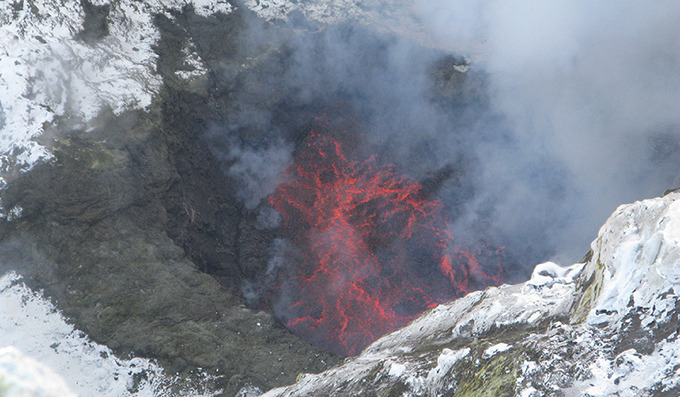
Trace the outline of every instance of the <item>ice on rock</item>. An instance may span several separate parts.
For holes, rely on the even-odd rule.
[[[677,296],[680,278],[680,231],[680,202],[673,200],[679,196],[676,192],[661,199],[652,199],[621,206],[617,210],[601,229],[600,236],[592,245],[594,256],[592,260],[604,266],[604,281],[600,296],[588,319],[589,323],[601,323],[604,316],[608,322],[620,318],[631,301],[637,306],[651,308],[657,303],[664,292],[671,291]]]
[[[484,351],[483,358],[490,358],[497,354],[497,353],[501,353],[508,350],[513,346],[505,343],[499,343],[490,347]]]

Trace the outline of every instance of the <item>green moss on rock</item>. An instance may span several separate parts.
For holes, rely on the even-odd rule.
[[[456,396],[492,397],[503,396],[513,396],[517,379],[521,371],[521,349],[512,348],[505,352],[498,353],[487,359],[479,358],[479,353],[475,355],[471,355],[462,360],[454,366],[453,375],[457,384],[455,391]],[[479,359],[479,364],[475,361]]]
[[[599,297],[602,288],[604,275],[605,266],[601,263],[598,255],[594,261],[591,259],[584,267],[577,279],[576,286],[576,291],[578,298],[574,300],[574,303],[570,310],[570,324],[576,324],[585,321],[589,312]],[[601,240],[598,240],[598,244],[601,244]]]

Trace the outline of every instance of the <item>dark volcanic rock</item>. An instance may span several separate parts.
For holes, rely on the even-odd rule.
[[[119,353],[155,358],[169,371],[187,375],[200,368],[221,376],[219,384],[231,396],[248,384],[264,390],[293,382],[298,374],[323,371],[340,360],[291,334],[270,313],[246,307],[241,293],[245,280],[262,280],[279,230],[263,227],[258,217],[268,204],[243,202],[242,186],[228,173],[230,145],[258,148],[274,138],[290,146],[292,155],[321,116],[327,131],[358,156],[364,155],[360,136],[380,107],[365,110],[364,83],[348,87],[321,72],[310,89],[304,70],[324,68],[323,59],[300,66],[290,29],[265,23],[246,10],[237,8],[228,15],[217,13],[208,17],[198,16],[191,6],[153,18],[161,36],[156,45],[156,70],[163,83],[151,106],[143,111],[129,111],[118,116],[104,110],[87,131],[73,126],[67,116],[54,122],[43,139],[55,157],[26,173],[5,176],[10,185],[0,193],[4,208],[22,207],[21,218],[0,221],[0,264],[18,271],[32,287],[44,290],[77,328]],[[449,107],[461,106],[453,97],[479,94],[460,87],[466,79],[456,60],[445,58],[433,70],[433,101]],[[108,34],[109,8],[83,1],[85,20],[78,38],[93,46]],[[356,55],[367,62],[358,71],[373,69],[367,81],[387,73],[388,40],[375,36],[361,43]],[[467,187],[467,159],[463,157],[423,177],[428,194],[436,194],[444,183]],[[187,80],[179,72],[193,72],[195,67],[187,63],[185,49],[197,52],[207,71]],[[333,52],[324,46],[324,32],[310,31],[303,33],[311,51]],[[341,26],[334,33],[352,40],[367,38],[363,31]],[[253,46],[249,34],[260,34]]]
[[[108,23],[107,19],[110,11],[110,6],[107,4],[99,6],[92,4],[92,2],[88,0],[81,0],[81,4],[85,15],[82,31],[77,36],[88,44],[93,44],[98,40],[108,35]]]
[[[248,309],[222,285],[192,262],[185,251],[170,238],[168,231],[194,236],[199,244],[222,244],[225,255],[212,260],[224,261],[222,268],[238,268],[233,239],[221,242],[221,234],[236,233],[241,219],[233,204],[228,208],[225,199],[210,200],[204,189],[210,175],[184,174],[188,178],[194,177],[197,183],[185,185],[173,164],[166,140],[160,129],[162,113],[154,112],[110,119],[95,134],[74,132],[59,138],[54,148],[56,159],[18,177],[3,194],[3,202],[9,205],[22,205],[22,218],[1,224],[1,257],[5,265],[19,270],[35,288],[41,288],[56,301],[67,317],[96,341],[108,345],[117,352],[156,358],[169,370],[186,373],[199,367],[224,375],[223,384],[229,396],[248,383],[264,389],[294,380],[300,371],[319,371],[334,362],[333,358],[300,340],[278,324],[269,314]],[[223,221],[220,230],[210,231],[216,221]],[[216,175],[217,187],[230,187]],[[134,118],[134,123],[124,123],[126,118]]]
[[[292,335],[268,313],[247,308],[237,294],[244,277],[253,275],[266,264],[272,232],[255,228],[256,214],[244,208],[237,198],[236,187],[212,157],[205,134],[211,124],[224,118],[225,89],[212,96],[208,85],[185,84],[172,74],[180,67],[172,57],[187,37],[178,37],[186,31],[173,21],[158,17],[163,37],[158,46],[159,70],[167,83],[149,111],[129,112],[119,116],[102,113],[94,130],[82,131],[69,127],[67,119],[52,126],[54,160],[36,166],[31,172],[16,175],[1,197],[6,208],[23,207],[21,218],[0,223],[0,257],[4,266],[18,270],[34,288],[43,289],[74,324],[98,342],[109,346],[118,354],[156,358],[167,370],[187,375],[199,368],[221,376],[218,386],[225,388],[225,395],[233,395],[248,383],[263,390],[293,381],[300,372],[319,372],[338,360]],[[202,29],[212,31],[196,41],[208,52],[222,50],[213,57],[223,57],[230,53],[229,37],[241,25],[239,13],[229,16],[220,15],[199,20],[190,10],[178,18],[200,34]]]

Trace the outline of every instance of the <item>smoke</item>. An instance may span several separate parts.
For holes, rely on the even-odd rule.
[[[272,193],[280,181],[283,172],[291,160],[291,145],[282,141],[280,137],[273,136],[257,144],[243,142],[238,140],[229,129],[214,128],[208,133],[208,138],[212,144],[211,148],[213,155],[222,162],[225,173],[234,179],[239,187],[237,191],[237,195],[247,209],[252,210],[258,207],[263,200]],[[257,216],[256,226],[260,228],[269,228],[277,226],[279,217],[270,210],[263,208]]]
[[[415,0],[371,9],[370,15],[328,23],[315,20],[313,1],[270,25],[246,11],[237,53],[214,70],[224,78],[215,89],[229,92],[224,125],[209,132],[213,151],[234,183],[246,210],[257,211],[255,227],[276,237],[266,269],[242,285],[242,294],[252,306],[268,305],[291,330],[329,350],[348,354],[398,325],[396,320],[380,324],[370,305],[362,307],[356,291],[386,304],[387,309],[415,315],[430,303],[398,293],[396,285],[424,280],[424,289],[414,284],[413,292],[432,288],[434,297],[451,298],[458,292],[498,283],[523,281],[540,261],[570,264],[584,256],[599,227],[619,204],[662,194],[680,180],[680,36],[680,4],[675,2],[638,2],[612,3],[579,1],[489,0],[473,1]],[[320,151],[317,157],[305,155],[318,141],[309,137],[326,137],[330,147],[341,148],[346,164],[370,164],[418,184],[418,198],[442,208],[436,217],[450,230],[433,229],[421,239],[387,240],[410,222],[389,222],[390,207],[368,211],[349,193],[366,185],[351,179],[332,193],[347,200],[345,235],[305,218],[303,209],[331,203],[320,188],[350,175]],[[444,252],[434,260],[425,247],[438,242]],[[287,198],[291,212],[276,204],[276,196]],[[355,226],[375,228],[368,233],[352,236]],[[356,260],[352,255],[366,251],[371,261]],[[320,211],[321,224],[332,216]],[[382,279],[388,279],[389,291],[382,290]],[[379,197],[367,203],[381,206]],[[348,1],[328,6],[347,7]],[[360,344],[346,344],[356,336]],[[420,31],[404,30],[419,25]]]
[[[263,296],[267,291],[275,282],[278,276],[279,272],[291,268],[289,260],[297,256],[296,251],[285,239],[275,239],[271,248],[270,257],[265,271],[254,279],[250,280],[245,280],[241,288],[241,294],[251,306],[257,306]]]
[[[526,229],[538,224],[546,230],[547,243],[558,258],[570,260],[595,236],[596,229],[618,204],[661,194],[674,183],[680,170],[677,152],[670,154],[680,138],[680,35],[680,5],[676,2],[622,2],[618,3],[579,1],[548,2],[524,0],[520,1],[416,1],[415,9],[423,24],[437,42],[451,50],[467,51],[475,55],[477,67],[487,71],[491,109],[504,117],[512,144],[504,147],[494,140],[474,147],[485,160],[479,182],[483,192],[469,205],[468,222],[475,222],[475,211],[483,207],[486,198],[501,186],[504,199],[495,203],[492,227],[503,235],[515,234],[526,239]],[[546,168],[544,160],[556,166]]]
[[[237,144],[226,153],[229,174],[242,183],[245,206],[253,209],[272,191],[285,165],[321,114],[325,132],[333,135],[360,160],[374,154],[381,164],[393,164],[397,171],[419,181],[447,207],[454,241],[503,246],[524,267],[519,271],[527,277],[535,263],[549,259],[567,264],[580,258],[606,218],[620,204],[658,195],[674,185],[680,174],[680,72],[680,5],[675,2],[577,2],[416,0],[410,11],[424,31],[414,35],[373,30],[370,24],[346,21],[327,25],[312,21],[308,12],[296,13],[273,29],[253,18],[239,49],[247,58],[253,81],[239,86],[240,110],[232,117],[244,125],[255,114],[261,129],[278,132],[278,137],[259,149]],[[234,78],[236,68],[225,68],[225,79]]]

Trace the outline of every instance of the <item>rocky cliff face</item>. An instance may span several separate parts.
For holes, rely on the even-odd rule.
[[[680,361],[678,335],[680,331],[678,292],[680,276],[680,193],[670,193],[663,197],[620,206],[602,227],[583,263],[562,267],[550,262],[538,265],[529,281],[476,292],[427,312],[405,328],[383,337],[370,346],[360,355],[319,375],[302,374],[295,385],[267,392],[264,396],[401,396],[598,395],[677,395],[680,390]]]

